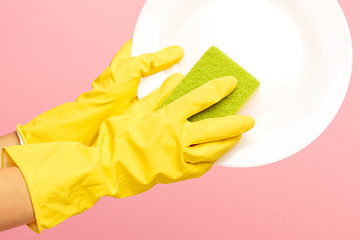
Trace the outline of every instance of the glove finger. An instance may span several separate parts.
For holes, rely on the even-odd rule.
[[[157,110],[159,106],[176,87],[183,79],[185,77],[180,73],[175,73],[166,79],[159,88],[155,90],[140,100],[129,109],[133,112],[141,110],[142,111],[149,111],[147,112],[155,111]]]
[[[182,48],[178,46],[170,46],[159,51],[155,53],[147,53],[136,57],[132,57],[127,59],[116,66],[115,72],[113,73],[122,78],[119,79],[139,80],[143,77],[151,75],[166,69],[170,67],[178,62],[183,58],[184,52]]]
[[[122,47],[116,54],[113,59],[111,63],[114,64],[118,64],[126,59],[130,58],[131,57],[132,39],[131,39],[125,43]]]
[[[211,169],[215,162],[206,162],[202,163],[194,163],[196,164],[188,163],[192,165],[192,169],[183,177],[182,181],[184,180],[197,178],[201,177]]]
[[[155,53],[152,53],[144,54],[134,58],[134,59],[137,63],[142,77],[145,77],[166,69],[172,66],[180,61],[184,55],[184,51],[181,47],[177,46],[171,46],[166,48],[165,48]]]
[[[211,142],[200,144],[193,145],[189,147],[187,147],[186,154],[186,161],[190,163],[209,163],[214,162],[227,152],[229,150],[237,144],[241,137],[241,136],[242,135],[222,140]]]
[[[238,82],[236,78],[232,77],[222,77],[208,82],[188,93],[177,99],[161,109],[165,111],[171,115],[178,116],[184,120],[197,113],[205,109],[218,102],[232,92],[236,86]]]
[[[117,86],[113,87],[121,91],[125,91],[126,96],[131,99],[137,98],[138,85],[142,77],[148,76],[166,69],[180,61],[184,54],[184,52],[182,48],[178,46],[171,46],[163,49],[155,53],[150,53],[141,55],[137,57],[129,58],[117,65],[111,65],[112,80],[116,82]]]
[[[211,142],[225,139],[230,138],[241,135],[249,130],[255,125],[255,121],[252,117],[245,115],[232,115],[218,118],[214,118],[206,119],[201,121],[193,122],[186,122],[183,129],[183,137],[185,146],[190,146],[196,144]]]

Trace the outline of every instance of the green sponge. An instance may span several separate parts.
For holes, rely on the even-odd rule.
[[[209,118],[221,117],[235,114],[239,111],[240,107],[244,104],[259,85],[259,81],[250,74],[216,47],[212,46],[207,51],[194,66],[190,71],[174,90],[164,101],[159,108],[161,108],[167,105],[173,101],[207,82],[211,80],[226,76],[233,76],[238,80],[238,84],[232,93],[219,102],[189,118],[188,120],[193,122]]]

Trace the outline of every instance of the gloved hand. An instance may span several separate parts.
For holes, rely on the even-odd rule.
[[[146,54],[136,57],[131,57],[131,39],[121,49],[115,56],[110,64],[96,80],[92,84],[93,89],[89,92],[81,94],[76,101],[63,104],[55,108],[36,117],[31,121],[23,126],[18,124],[17,130],[25,144],[64,141],[75,141],[80,142],[86,145],[92,145],[96,139],[100,125],[105,119],[122,114],[131,104],[137,101],[137,95],[138,85],[141,77],[147,76],[163,70],[178,62],[182,58],[184,53],[181,47],[175,46],[166,48],[156,53]]]
[[[131,106],[124,114],[107,119],[101,126],[98,138],[94,146],[89,147],[77,142],[58,142],[9,147],[4,149],[3,156],[12,160],[19,168],[23,174],[29,190],[36,218],[36,224],[30,224],[31,228],[39,233],[44,229],[50,228],[69,217],[80,213],[91,207],[103,196],[111,196],[117,198],[121,198],[138,194],[147,190],[159,183],[171,183],[201,176],[211,168],[216,160],[238,142],[242,134],[253,127],[254,121],[252,117],[239,115],[208,119],[196,122],[186,121],[189,117],[203,110],[219,101],[230,93],[238,83],[234,77],[225,77],[211,81],[176,100],[163,108],[158,109],[159,105],[176,86],[183,77],[181,74],[174,74],[164,82],[160,88]]]

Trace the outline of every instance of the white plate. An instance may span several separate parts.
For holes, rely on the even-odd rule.
[[[350,34],[346,20],[338,3],[334,0],[148,0],[142,10],[135,29],[132,52],[133,56],[148,52],[152,52],[171,45],[179,45],[185,49],[185,56],[180,63],[168,70],[142,80],[139,89],[139,96],[143,97],[156,88],[172,73],[179,72],[186,74],[208,48],[213,45],[218,47],[258,79],[262,83],[257,91],[239,113],[254,116],[257,125],[242,137],[238,145],[220,159],[216,164],[232,167],[248,167],[259,166],[275,162],[288,157],[303,149],[313,141],[325,130],[337,113],[345,96],[350,80],[352,65],[352,50]]]

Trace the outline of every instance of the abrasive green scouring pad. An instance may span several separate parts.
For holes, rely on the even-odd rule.
[[[232,93],[219,102],[189,118],[188,120],[193,122],[209,118],[221,117],[235,114],[239,111],[240,107],[244,104],[259,85],[259,81],[250,74],[216,47],[212,46],[206,52],[194,66],[174,90],[164,101],[159,108],[161,108],[167,105],[173,101],[198,87],[211,80],[226,76],[233,76],[238,80],[238,84]]]

